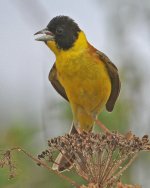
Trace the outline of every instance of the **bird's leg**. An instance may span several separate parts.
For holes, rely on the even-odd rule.
[[[112,133],[104,124],[103,125],[101,121],[95,118],[95,120],[94,118],[95,122],[105,133],[112,134]]]

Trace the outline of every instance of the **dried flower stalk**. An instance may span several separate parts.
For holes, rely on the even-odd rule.
[[[123,184],[120,182],[117,184],[117,188],[141,188],[141,186],[137,185],[131,185]]]
[[[12,152],[15,151],[21,152],[24,153],[24,154],[35,162],[38,163],[36,164],[45,168],[49,171],[52,172],[62,178],[67,181],[71,184],[77,188],[81,187],[76,183],[76,182],[72,180],[68,177],[53,170],[48,165],[42,161],[38,159],[31,154],[25,150],[19,147],[15,147],[11,149],[6,151],[6,152],[2,154],[2,158],[0,160],[0,168],[3,168],[4,166],[9,167],[9,178],[11,178],[11,179],[15,177],[15,168],[12,158]]]
[[[123,184],[120,182],[118,183],[116,188],[141,188],[141,186],[137,185],[131,185]],[[79,188],[100,188],[98,186],[93,184],[90,184],[86,186],[84,185],[83,185]]]

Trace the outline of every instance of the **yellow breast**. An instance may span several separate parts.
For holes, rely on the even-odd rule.
[[[110,95],[111,87],[110,79],[104,64],[101,62],[96,53],[91,53],[87,43],[84,39],[84,35],[80,35],[77,44],[75,44],[73,48],[69,50],[61,52],[57,57],[56,64],[58,73],[58,77],[61,83],[65,89],[68,97],[71,102],[79,105],[84,107],[88,111],[99,111],[106,103]]]
[[[61,66],[60,70],[58,67],[58,77],[61,83],[64,87],[68,96],[69,100],[76,104],[78,104],[85,107],[87,111],[93,111],[98,109],[96,108],[100,108],[105,105],[110,95],[111,86],[109,77],[105,68],[103,64],[101,64],[93,63],[93,62],[92,58],[90,62],[86,57],[81,57],[78,62],[74,61],[67,62],[66,65],[64,62],[64,66]]]

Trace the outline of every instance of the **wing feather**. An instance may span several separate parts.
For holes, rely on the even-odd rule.
[[[48,77],[50,82],[51,82],[52,85],[55,89],[62,97],[68,101],[68,98],[64,88],[59,81],[57,75],[57,71],[55,63],[54,63],[53,67],[51,69]]]
[[[117,67],[115,66],[105,54],[99,51],[97,51],[97,52],[99,56],[100,60],[104,62],[106,67],[111,80],[111,93],[109,98],[106,104],[106,108],[110,113],[113,110],[115,103],[119,95],[120,91],[121,85],[120,81]]]

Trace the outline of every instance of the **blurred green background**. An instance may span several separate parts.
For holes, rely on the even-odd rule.
[[[121,93],[116,106],[113,112],[109,113],[104,110],[100,117],[101,121],[112,130],[118,130],[121,132],[126,132],[132,130],[136,135],[141,136],[145,134],[150,134],[149,120],[150,102],[149,98],[150,88],[149,79],[150,65],[149,61],[150,57],[150,0],[127,0],[123,1],[117,0],[85,0],[81,1],[57,0],[54,1],[50,0],[12,0],[0,0],[0,66],[0,150],[1,152],[14,146],[20,146],[36,156],[38,154],[47,147],[47,140],[55,136],[62,135],[68,132],[71,124],[72,117],[69,104],[57,94],[48,81],[48,73],[55,59],[54,55],[49,50],[43,43],[37,43],[34,39],[33,34],[39,30],[45,27],[52,18],[57,15],[67,15],[73,18],[85,32],[89,41],[98,49],[106,53],[111,60],[115,63],[119,70],[122,84]],[[29,159],[22,154],[16,153],[14,158],[17,169],[16,176],[13,180],[8,180],[8,169],[0,169],[0,188],[60,188],[69,188],[73,187],[69,183],[50,173],[45,169],[40,168]],[[150,154],[141,154],[131,167],[127,170],[122,180],[127,183],[136,183],[141,185],[145,188],[149,188],[150,181],[149,177],[150,171]],[[70,171],[69,176],[79,182],[83,181]]]

